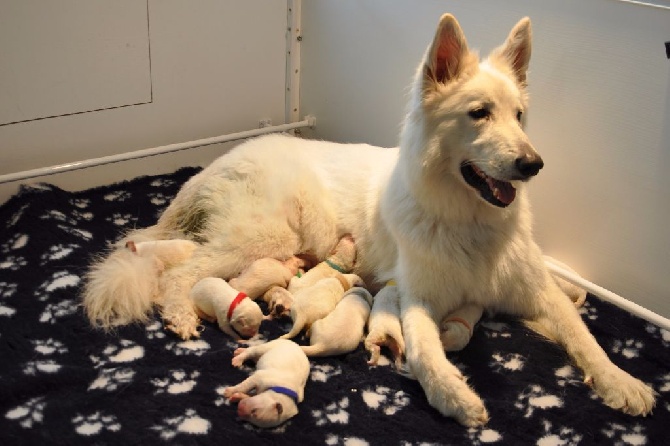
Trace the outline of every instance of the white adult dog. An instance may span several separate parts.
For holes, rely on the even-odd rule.
[[[258,258],[269,257],[284,260],[297,253],[310,253],[323,260],[344,233],[353,234],[359,255],[353,272],[370,284],[397,279],[401,297],[401,315],[408,365],[422,386],[432,407],[468,426],[482,425],[489,419],[484,404],[443,352],[438,324],[464,304],[477,304],[488,310],[516,315],[528,321],[529,326],[563,346],[606,405],[634,415],[647,415],[655,405],[654,390],[613,364],[588,330],[569,298],[561,291],[544,266],[542,255],[532,236],[526,181],[540,170],[543,162],[522,129],[527,107],[526,76],[531,50],[530,19],[521,19],[504,43],[482,61],[468,49],[462,30],[453,15],[442,16],[435,37],[417,71],[398,149],[308,141],[279,135],[262,137],[240,145],[187,182],[155,226],[132,233],[118,243],[121,250],[125,240],[188,238],[202,244],[187,261],[162,273],[163,295],[155,299],[115,288],[112,294],[103,286],[108,279],[104,260],[94,265],[88,276],[96,286],[87,287],[84,298],[91,320],[106,325],[144,318],[156,302],[172,331],[185,338],[197,335],[198,319],[188,299],[189,288],[204,276],[232,277]]]

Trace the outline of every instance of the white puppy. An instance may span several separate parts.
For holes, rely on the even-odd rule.
[[[373,304],[368,321],[368,334],[365,339],[365,348],[370,354],[369,366],[378,364],[382,346],[389,348],[393,356],[396,367],[400,367],[404,356],[405,346],[400,319],[399,294],[397,286],[393,284],[388,284],[375,295]]]
[[[224,396],[233,401],[239,401],[238,410],[238,416],[242,419],[262,428],[266,428],[278,426],[298,413],[297,404],[304,400],[304,390],[310,370],[309,361],[299,346],[291,341],[278,339],[266,343],[247,348],[239,348],[235,350],[232,365],[239,368],[246,360],[257,361],[256,370],[250,377],[235,386],[229,387],[224,390]],[[255,396],[248,395],[251,391],[255,391]]]
[[[190,296],[199,317],[209,322],[217,322],[222,331],[237,340],[243,337],[251,337],[256,335],[263,318],[263,314],[258,304],[239,291],[230,286],[225,280],[218,278],[205,278],[196,283],[190,292]]]
[[[237,277],[229,280],[229,284],[234,288],[247,294],[250,298],[255,300],[271,288],[275,286],[286,288],[290,280],[298,273],[299,269],[304,268],[307,263],[304,259],[294,256],[284,261],[271,258],[263,258],[255,261]]]
[[[440,325],[440,338],[445,351],[458,351],[463,349],[468,343],[472,336],[474,327],[481,317],[483,310],[480,305],[472,304],[466,304],[444,318]]]
[[[323,318],[329,314],[342,299],[345,292],[350,288],[354,286],[365,286],[362,280],[359,276],[352,274],[340,274],[338,272],[336,277],[331,277],[320,280],[310,287],[300,289],[294,296],[293,304],[290,311],[290,316],[293,321],[293,326],[290,331],[280,338],[289,339],[294,337],[301,331],[308,328],[316,321]]]
[[[353,238],[349,235],[345,235],[340,239],[333,252],[327,259],[313,267],[300,277],[293,277],[290,281],[288,288],[288,292],[295,293],[304,288],[312,286],[321,279],[329,277],[336,277],[339,273],[344,274],[348,273],[352,270],[356,256],[356,249]]]
[[[303,346],[302,349],[307,356],[332,356],[344,354],[355,350],[363,339],[366,322],[370,313],[370,308],[373,300],[371,294],[363,287],[353,287],[346,292],[333,311],[323,318],[314,322],[309,329],[310,346]]]

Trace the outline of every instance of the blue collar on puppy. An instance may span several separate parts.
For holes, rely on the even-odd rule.
[[[298,396],[297,392],[296,392],[291,389],[285,387],[279,386],[272,386],[267,389],[267,390],[271,390],[277,393],[283,394],[291,398],[295,401],[296,405],[298,402]]]

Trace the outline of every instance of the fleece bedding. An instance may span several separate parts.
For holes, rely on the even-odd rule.
[[[580,312],[594,335],[617,365],[652,385],[659,395],[654,414],[645,418],[631,417],[603,406],[561,349],[527,330],[519,321],[498,316],[481,319],[467,348],[449,356],[485,401],[491,421],[483,428],[467,429],[430,407],[418,382],[397,373],[387,359],[372,368],[362,345],[350,354],[310,360],[311,371],[298,415],[276,429],[259,429],[237,419],[236,405],[223,398],[223,388],[240,382],[253,371],[253,363],[236,370],[230,363],[236,344],[213,324],[206,324],[200,338],[184,342],[165,330],[157,316],[148,324],[126,326],[109,333],[92,328],[85,317],[79,297],[87,264],[124,230],[151,225],[181,186],[198,169],[186,168],[169,175],[151,176],[79,192],[68,192],[48,184],[24,186],[17,195],[0,207],[0,444],[127,444],[192,444],[245,445],[262,444],[343,445],[518,445],[609,444],[618,445],[667,444],[670,424],[670,333],[590,295]],[[264,321],[260,329],[264,339],[274,339],[287,330],[290,321]]]

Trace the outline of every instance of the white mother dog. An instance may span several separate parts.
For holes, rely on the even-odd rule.
[[[185,338],[197,335],[198,320],[187,295],[192,285],[205,276],[232,277],[259,257],[286,259],[297,253],[312,253],[323,260],[344,233],[353,234],[359,256],[353,271],[371,285],[396,278],[401,296],[401,314],[408,366],[420,382],[432,407],[468,426],[484,425],[488,418],[484,403],[445,356],[437,324],[464,304],[471,303],[496,312],[517,315],[528,321],[529,326],[563,346],[606,405],[634,415],[647,415],[654,406],[654,390],[613,364],[588,330],[569,298],[560,290],[544,266],[542,255],[532,236],[526,183],[544,164],[522,129],[527,107],[526,76],[531,50],[531,21],[523,18],[513,29],[504,44],[482,61],[468,49],[462,30],[453,15],[444,15],[415,77],[398,149],[309,141],[278,135],[259,138],[242,144],[188,181],[155,226],[129,234],[118,246],[129,240],[187,238],[202,243],[189,260],[164,272],[162,287],[165,291],[158,299],[115,288],[113,294],[105,289],[105,260],[93,266],[88,278],[98,285],[84,292],[90,320],[106,325],[145,317],[156,301],[172,331]]]

